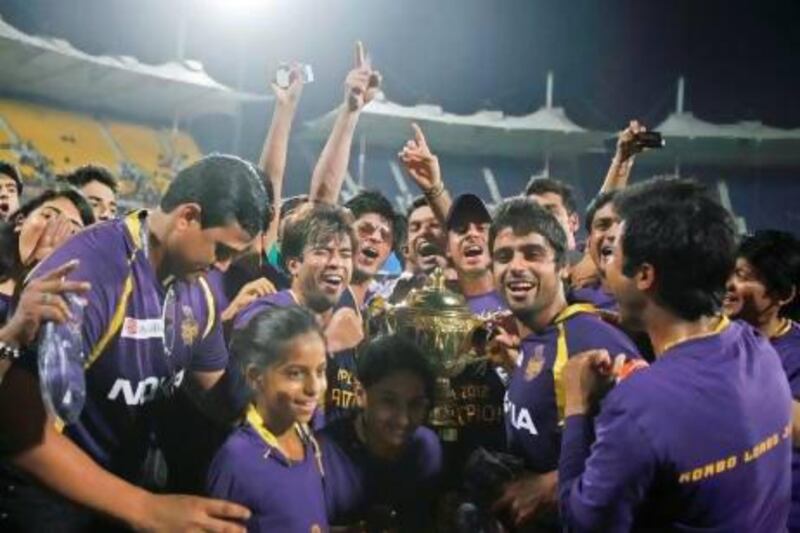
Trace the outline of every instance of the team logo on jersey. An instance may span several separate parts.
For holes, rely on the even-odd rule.
[[[537,345],[534,350],[525,367],[524,378],[527,381],[531,381],[540,374],[545,364],[544,349],[544,345]]]
[[[182,341],[186,345],[191,345],[197,337],[199,333],[199,326],[197,321],[194,317],[192,307],[186,305],[182,306],[182,317],[180,328]]]

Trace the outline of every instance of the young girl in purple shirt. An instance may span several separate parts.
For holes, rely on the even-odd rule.
[[[246,524],[249,532],[320,532],[328,530],[323,491],[323,473],[320,452],[308,426],[326,387],[326,356],[324,338],[315,318],[307,311],[299,307],[270,308],[255,315],[244,329],[236,332],[231,343],[231,354],[239,365],[250,389],[251,397],[243,423],[228,439],[216,455],[208,472],[207,493],[247,506],[253,514]]]

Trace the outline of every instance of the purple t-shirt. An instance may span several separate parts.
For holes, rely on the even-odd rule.
[[[567,358],[590,349],[605,349],[613,356],[623,353],[630,357],[639,357],[636,347],[626,335],[591,312],[578,312],[559,320],[541,332],[532,334],[522,339],[521,346],[523,355],[521,363],[512,374],[505,400],[504,410],[509,449],[512,453],[523,458],[527,469],[542,473],[557,469],[561,445],[561,428],[558,399],[563,399],[563,383],[557,363],[558,359],[559,331],[563,327]]]
[[[566,297],[570,303],[575,303],[580,302],[589,303],[602,310],[618,312],[618,307],[616,299],[613,294],[604,290],[600,282],[593,284],[578,288],[571,288]]]
[[[432,524],[433,504],[442,468],[442,447],[435,433],[427,427],[420,427],[412,434],[405,451],[397,460],[390,462],[372,456],[356,435],[354,417],[344,417],[328,425],[319,436],[325,474],[325,493],[329,522],[334,525],[352,525],[372,514],[377,507],[396,511],[401,531],[419,531]]]
[[[182,384],[186,370],[212,371],[225,369],[228,357],[212,296],[201,284],[178,281],[173,284],[172,319],[165,320],[165,298],[168,292],[158,278],[141,245],[145,212],[136,212],[122,219],[90,227],[73,237],[40,264],[33,276],[41,275],[74,258],[81,262],[68,278],[91,282],[91,290],[87,295],[82,327],[83,347],[85,356],[86,400],[79,421],[64,427],[64,433],[104,467],[125,478],[132,479],[137,475],[149,442],[154,423],[149,403]]]
[[[780,357],[783,368],[787,378],[792,395],[796,401],[800,401],[800,323],[790,322],[787,329],[769,340]],[[788,523],[790,531],[800,531],[800,449],[793,447],[792,456],[792,501]]]
[[[566,421],[559,472],[562,522],[571,530],[627,531],[632,530],[713,531],[784,531],[790,504],[791,409],[790,392],[774,349],[748,325],[732,322],[716,334],[685,341],[665,351],[654,364],[624,380],[609,393],[594,424],[595,442],[591,444],[592,422],[587,416],[571,416]]]
[[[315,448],[310,442],[306,442],[304,459],[299,462],[290,461],[278,449],[271,446],[249,425],[243,425],[231,435],[217,453],[209,469],[207,479],[207,491],[209,496],[238,503],[248,508],[252,514],[246,525],[248,533],[264,532],[324,532],[328,530],[322,477]]]

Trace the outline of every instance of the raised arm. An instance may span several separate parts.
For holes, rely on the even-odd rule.
[[[272,89],[275,96],[275,106],[271,122],[258,165],[271,182],[273,191],[273,216],[266,237],[266,247],[277,239],[279,215],[290,134],[293,121],[302,92],[303,84],[298,65],[294,64],[291,69],[289,87],[283,88],[272,82]]]
[[[312,174],[309,194],[312,201],[334,204],[338,201],[348,166],[354,133],[361,111],[376,95],[380,87],[381,77],[366,60],[363,45],[360,41],[356,43],[355,68],[349,72],[345,81],[345,91],[344,102],[340,107],[331,132]]]
[[[443,226],[451,204],[450,194],[445,187],[442,176],[438,158],[431,150],[421,129],[416,123],[412,123],[414,138],[409,140],[398,155],[409,174],[428,200],[434,214]]]
[[[636,140],[637,134],[647,131],[647,128],[636,120],[632,120],[627,128],[619,133],[616,151],[608,170],[602,186],[599,192],[600,193],[623,188],[627,185],[633,166],[636,154],[640,153],[643,148]]]

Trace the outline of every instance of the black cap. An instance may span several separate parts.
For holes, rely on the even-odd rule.
[[[16,182],[18,194],[20,196],[22,195],[23,185],[18,171],[16,167],[12,164],[5,161],[0,160],[0,175],[4,175],[11,178]]]
[[[454,199],[447,215],[446,222],[446,228],[449,230],[454,228],[471,222],[482,223],[490,223],[492,220],[490,213],[481,199],[476,195],[467,193],[461,195]]]

